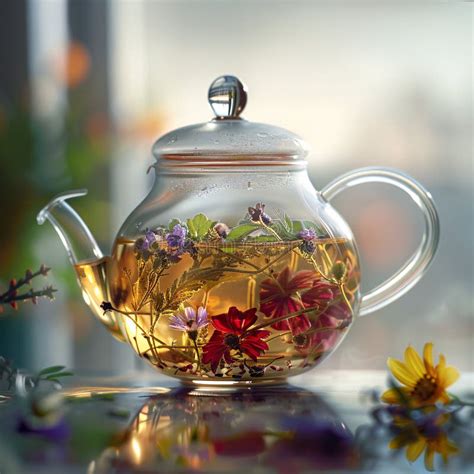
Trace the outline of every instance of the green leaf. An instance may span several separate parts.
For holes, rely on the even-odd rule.
[[[38,376],[48,375],[50,374],[54,374],[61,371],[61,370],[65,369],[65,366],[59,365],[55,366],[51,366],[41,370],[38,374]]]
[[[293,220],[292,223],[293,233],[296,235],[305,228],[302,220]]]
[[[294,231],[293,226],[293,222],[289,217],[289,216],[285,214],[284,217],[284,222],[286,229],[289,233],[293,233]]]
[[[260,236],[250,237],[249,236],[248,241],[253,242],[277,242],[275,236],[271,235],[258,235]]]
[[[326,233],[322,228],[312,221],[304,220],[303,222],[304,228],[309,229],[313,229],[319,237],[327,235],[326,234]]]
[[[180,224],[181,224],[181,221],[179,219],[173,218],[175,219],[171,219],[168,225],[168,230],[171,231],[172,231],[175,225]]]
[[[63,372],[60,372],[48,375],[46,378],[48,380],[56,379],[62,377],[72,376],[75,374],[72,372],[67,371]]]
[[[191,238],[197,240],[202,240],[206,235],[210,229],[214,224],[208,217],[201,213],[195,216],[191,219],[187,220],[188,231]]]
[[[233,228],[229,233],[226,238],[227,241],[235,241],[242,240],[250,234],[255,231],[261,228],[259,225],[252,223],[246,223],[237,226]]]
[[[294,240],[294,236],[293,233],[289,232],[287,229],[286,225],[283,221],[277,220],[271,224],[271,228],[275,230],[275,231],[279,236],[282,240]]]

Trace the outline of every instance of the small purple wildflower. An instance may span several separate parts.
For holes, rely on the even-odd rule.
[[[308,254],[312,254],[314,252],[315,248],[314,240],[316,237],[316,232],[312,229],[304,229],[299,232],[298,231],[297,238],[304,240],[300,246],[300,250]]]
[[[142,248],[148,250],[152,244],[156,241],[156,236],[154,232],[150,230],[147,230],[143,241]]]
[[[171,232],[166,235],[166,240],[169,246],[173,248],[183,248],[187,234],[187,228],[179,224],[176,224]]]
[[[191,307],[186,307],[183,312],[174,315],[170,317],[170,322],[169,327],[180,331],[187,332],[189,337],[194,340],[197,338],[198,331],[209,324],[207,312],[204,307],[200,306],[197,311]]]
[[[266,225],[269,225],[272,221],[270,217],[264,212],[265,208],[265,204],[261,203],[257,203],[254,207],[250,207],[248,208],[248,212],[252,221],[257,223],[261,222]]]
[[[215,231],[219,236],[220,237],[225,239],[229,233],[230,231],[229,227],[224,223],[220,223],[219,221],[213,228]]]
[[[312,229],[302,229],[297,235],[298,238],[303,240],[306,241],[310,241],[315,239],[317,235],[316,236],[316,232]]]

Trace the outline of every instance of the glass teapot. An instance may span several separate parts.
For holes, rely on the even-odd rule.
[[[205,385],[244,385],[281,383],[289,376],[301,374],[319,364],[334,351],[347,333],[357,315],[366,315],[394,301],[416,284],[432,260],[438,244],[439,228],[437,213],[430,194],[417,182],[405,174],[385,168],[366,168],[355,170],[336,179],[319,192],[313,188],[306,170],[307,145],[296,135],[276,126],[250,122],[239,117],[247,102],[247,88],[234,76],[220,76],[211,85],[207,96],[215,117],[208,122],[178,129],[161,137],[154,145],[156,179],[151,191],[124,222],[115,240],[111,256],[104,256],[86,225],[65,200],[86,194],[83,190],[65,193],[53,199],[38,215],[38,223],[50,221],[59,235],[74,266],[85,300],[96,316],[116,338],[129,344],[137,354],[163,373],[189,383]],[[371,182],[391,184],[405,191],[420,209],[425,219],[425,231],[419,248],[396,274],[368,293],[361,295],[358,251],[350,228],[330,204],[331,199],[346,189]]]

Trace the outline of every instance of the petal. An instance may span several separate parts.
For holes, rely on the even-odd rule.
[[[441,403],[447,404],[451,402],[451,398],[450,397],[446,391],[444,391],[439,395],[439,399],[443,402]]]
[[[425,448],[426,447],[426,443],[425,439],[420,437],[409,445],[406,452],[406,456],[409,462],[414,462],[421,454]]]
[[[446,388],[448,387],[457,381],[460,375],[458,370],[452,366],[448,366],[438,370],[438,382],[441,387]]]
[[[422,360],[418,354],[412,346],[408,346],[405,352],[405,361],[407,368],[415,374],[417,378],[423,378],[425,371],[425,367]]]
[[[432,448],[428,447],[425,453],[424,464],[425,464],[425,468],[430,471],[434,471],[434,456],[435,452]]]
[[[230,364],[234,362],[234,360],[230,353],[230,350],[226,350],[224,353],[224,359],[227,364]]]
[[[187,321],[196,319],[196,311],[191,307],[186,307],[184,310],[184,315]]]
[[[256,314],[256,308],[252,308],[247,310],[243,313],[241,313],[242,315],[240,321],[240,328],[241,332],[244,332],[256,322],[258,318]]]
[[[440,354],[439,357],[439,362],[437,366],[436,367],[437,370],[444,369],[444,368],[446,365],[446,360],[444,355],[442,354]]]
[[[183,320],[179,315],[172,315],[169,319],[169,327],[178,330],[182,330],[180,331],[186,330],[186,324]]]
[[[257,361],[258,356],[260,353],[261,352],[250,345],[245,343],[244,343],[242,344],[241,345],[241,351],[250,357],[252,360]]]
[[[296,291],[307,288],[312,288],[314,281],[317,276],[314,271],[307,270],[303,270],[296,273],[289,283],[285,286],[289,294],[293,293]]]
[[[230,325],[228,319],[228,315],[226,314],[221,314],[219,315],[213,316],[211,320],[213,326],[219,331],[223,333],[227,333],[234,332],[233,328]]]
[[[406,441],[407,437],[402,434],[395,436],[389,443],[389,445],[388,445],[390,449],[398,449],[402,448],[407,444]]]
[[[393,389],[393,388],[386,391],[382,394],[381,399],[383,402],[391,404],[399,404],[403,401],[400,396],[400,392],[408,398],[410,396],[410,392],[407,388],[403,387],[399,387],[398,389]]]
[[[288,326],[288,321],[280,321],[276,323],[271,325],[272,328],[279,331],[286,331],[290,329],[289,324]]]
[[[432,356],[433,343],[429,342],[431,343],[426,343],[424,347],[423,356],[425,368],[428,370],[434,366],[433,355]]]
[[[291,274],[289,267],[285,267],[285,269],[281,272],[280,273],[277,278],[278,283],[282,289],[286,292],[289,282]]]
[[[301,315],[287,320],[289,326],[293,334],[293,335],[297,335],[307,331],[311,328],[311,324],[307,316],[305,315]]]
[[[207,316],[207,312],[205,308],[201,306],[198,308],[197,315],[197,324],[199,328],[204,326],[208,324]]]
[[[417,379],[414,375],[412,371],[410,371],[404,363],[400,361],[396,360],[392,358],[388,358],[387,363],[389,368],[393,374],[398,380],[400,382],[405,385],[409,387],[413,387],[417,384]]]

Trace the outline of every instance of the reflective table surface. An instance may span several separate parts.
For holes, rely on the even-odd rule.
[[[378,395],[386,386],[386,372],[336,371],[320,370],[294,379],[286,386],[255,389],[214,391],[184,387],[172,379],[140,375],[113,377],[74,377],[65,388],[66,398],[60,415],[46,428],[25,426],[24,408],[18,399],[0,398],[0,473],[169,473],[196,472],[238,473],[384,472],[428,472],[431,456],[434,469],[445,472],[473,472],[474,462],[473,408],[467,406],[443,414],[431,413],[421,420],[407,420],[378,402]],[[454,388],[455,395],[472,402],[473,377],[465,374]]]

